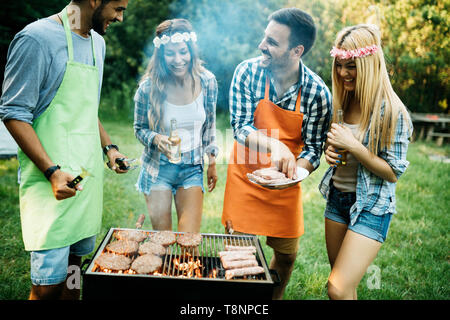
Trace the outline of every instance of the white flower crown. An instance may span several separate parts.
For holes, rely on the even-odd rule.
[[[183,41],[187,42],[187,41],[191,40],[194,42],[198,41],[197,40],[197,36],[195,32],[187,32],[181,33],[177,32],[171,36],[163,35],[161,38],[157,36],[153,39],[153,44],[154,44],[156,48],[160,48],[161,44],[166,44],[170,41],[173,43],[179,43]]]

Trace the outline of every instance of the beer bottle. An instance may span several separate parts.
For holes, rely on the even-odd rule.
[[[173,145],[169,145],[169,151],[170,149],[169,158],[169,162],[176,164],[177,163],[181,162],[181,154],[180,150],[181,144],[181,139],[178,135],[177,130],[177,123],[176,119],[171,119],[171,126],[169,140],[172,144]]]
[[[344,149],[338,149],[338,153],[342,155],[341,156],[340,161],[341,161],[340,165],[344,165],[345,166],[347,162],[347,151]],[[343,114],[343,110],[341,109],[339,110],[337,110],[337,121],[339,125],[343,125],[344,123]]]

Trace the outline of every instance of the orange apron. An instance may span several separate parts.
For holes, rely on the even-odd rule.
[[[234,230],[245,233],[284,238],[294,238],[299,237],[304,233],[302,200],[301,199],[301,187],[300,183],[292,187],[281,190],[270,190],[253,183],[247,179],[247,174],[258,169],[273,166],[270,162],[270,154],[257,152],[235,142],[228,166],[222,220],[224,226],[230,221]],[[283,142],[297,158],[303,149],[302,128],[303,115],[300,111],[301,87],[299,90],[294,111],[282,109],[269,100],[269,77],[266,76],[265,94],[264,99],[259,101],[254,114],[254,126],[266,134]]]

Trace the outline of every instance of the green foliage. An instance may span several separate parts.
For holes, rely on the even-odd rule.
[[[448,112],[448,104],[450,97],[449,73],[450,49],[449,24],[450,2],[445,0],[314,0],[263,0],[259,1],[245,0],[220,1],[210,0],[166,0],[162,1],[130,0],[123,23],[112,24],[105,38],[107,47],[100,117],[108,119],[131,119],[133,112],[133,95],[153,49],[152,42],[155,26],[167,18],[182,17],[190,20],[198,34],[198,43],[202,57],[207,67],[216,75],[219,85],[218,109],[228,109],[228,90],[235,67],[243,60],[260,54],[257,47],[262,38],[268,16],[271,12],[284,6],[294,6],[311,13],[318,27],[317,40],[312,50],[304,59],[305,64],[322,77],[329,86],[331,85],[331,59],[329,55],[336,33],[344,26],[367,22],[380,24],[383,35],[383,46],[394,89],[410,110],[417,112]],[[14,35],[26,25],[39,18],[43,18],[61,10],[68,0],[30,0],[26,1],[6,1],[0,13],[0,73],[3,73],[7,49]]]
[[[46,17],[60,11],[68,2],[67,0],[49,0],[45,1],[45,5],[42,5],[43,0],[28,0],[26,1],[6,1],[6,3],[2,3],[2,8],[0,11],[0,75],[3,75],[6,62],[8,48],[16,33],[23,29],[28,24],[38,19]]]
[[[448,112],[448,101],[450,97],[449,72],[450,50],[449,30],[450,20],[449,14],[450,2],[443,0],[434,1],[420,0],[386,0],[382,1],[368,0],[318,0],[314,1],[300,0],[290,0],[289,4],[303,9],[311,13],[318,26],[318,37],[311,53],[304,59],[306,64],[319,74],[327,83],[331,84],[331,60],[329,52],[334,42],[337,32],[345,26],[353,25],[361,23],[374,23],[380,26],[382,33],[383,48],[387,62],[388,69],[394,89],[405,104],[413,112]]]

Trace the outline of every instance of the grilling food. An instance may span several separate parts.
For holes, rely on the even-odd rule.
[[[225,251],[248,251],[252,253],[255,253],[256,251],[256,247],[254,246],[239,246],[229,245],[225,245]]]
[[[185,233],[180,235],[179,235],[176,240],[179,245],[183,247],[196,247],[201,243],[202,237],[200,233]]]
[[[279,171],[277,167],[272,167],[268,168],[265,168],[256,170],[252,173],[247,173],[247,176],[249,179],[254,181],[261,185],[280,184],[288,183],[294,180],[287,178],[285,174]]]
[[[140,256],[134,260],[130,268],[140,274],[146,274],[155,272],[155,271],[159,270],[162,265],[162,259],[158,256],[151,254],[147,254]]]
[[[125,270],[129,269],[131,264],[131,259],[123,255],[118,255],[110,253],[104,253],[98,257],[95,261],[95,263],[99,266],[104,269],[108,269],[116,271]]]
[[[226,260],[222,261],[222,264],[224,268],[228,270],[231,269],[236,269],[241,268],[258,266],[258,263],[255,258],[254,259],[244,260],[240,260],[230,261]]]
[[[226,270],[225,274],[225,278],[228,280],[232,279],[233,277],[237,277],[250,275],[254,275],[262,273],[264,273],[264,268],[263,268],[259,266],[254,266],[256,267],[247,267],[243,268]]]
[[[144,231],[136,230],[119,230],[114,233],[115,238],[116,238],[120,240],[129,240],[133,241],[140,242],[144,241],[147,237],[147,235]]]
[[[138,250],[139,246],[138,242],[130,240],[118,240],[110,243],[106,246],[106,250],[111,253],[127,255],[128,256],[136,254]]]
[[[160,256],[162,256],[166,253],[166,249],[163,245],[150,241],[148,241],[141,244],[140,243],[139,250],[139,255],[152,254]]]
[[[245,260],[254,259],[255,259],[255,255],[250,252],[246,251],[237,251],[228,253],[227,251],[223,252],[219,252],[220,259],[223,261]]]
[[[158,243],[164,246],[168,246],[174,244],[176,241],[176,234],[171,231],[158,231],[160,232],[153,233],[150,237],[150,241],[157,243]]]

